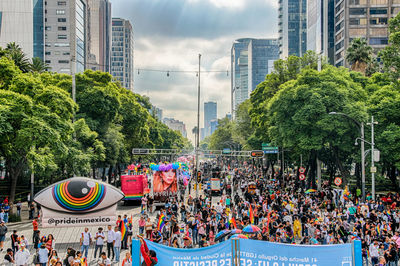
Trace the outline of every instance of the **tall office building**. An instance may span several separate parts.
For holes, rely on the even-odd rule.
[[[33,57],[37,57],[44,61],[45,46],[44,39],[44,25],[45,21],[44,16],[45,11],[44,6],[44,0],[33,0]]]
[[[273,69],[274,63],[275,60],[279,59],[279,41],[276,39],[252,39],[249,44],[248,47],[248,97],[249,98],[252,91],[256,88],[258,84],[265,80],[266,75],[270,73]]]
[[[205,137],[206,137],[211,135],[211,121],[217,119],[217,103],[215,102],[210,102],[205,102],[204,105],[204,123]]]
[[[279,31],[280,53],[280,58],[284,59],[291,55],[302,56],[307,50],[307,13],[306,15],[307,7],[307,0],[279,0]]]
[[[33,7],[34,1],[30,0],[0,0],[0,46],[5,47],[9,42],[14,42],[20,46],[28,57],[31,58],[34,56],[33,45]]]
[[[70,0],[68,1],[45,1],[45,62],[50,65],[51,71],[68,74],[74,71],[77,73],[85,71],[88,54],[88,41],[87,4],[86,0]]]
[[[133,35],[133,31],[132,26],[129,20],[118,18],[112,18],[112,40],[111,63],[111,73],[115,80],[121,81],[122,86],[129,90],[133,91],[133,81],[134,67],[133,62],[134,54]]]
[[[163,121],[163,123],[169,127],[169,128],[173,130],[178,131],[182,134],[183,137],[187,138],[187,133],[185,124],[181,121],[177,120],[173,118],[164,118]]]
[[[279,43],[277,39],[260,39],[242,38],[244,39],[239,39],[234,42],[231,51],[231,69],[232,73],[231,78],[231,100],[232,114],[236,110],[239,104],[248,99],[251,93],[256,87],[260,83],[265,80],[265,76],[273,70],[274,61],[279,58]]]
[[[400,10],[400,0],[337,0],[335,6],[335,66],[349,66],[345,59],[345,53],[354,38],[365,38],[369,45],[373,47],[375,51],[382,49],[388,44],[388,20],[398,14]]]
[[[110,72],[111,53],[112,35],[112,30],[111,26],[112,24],[111,7],[111,3],[107,0],[88,0],[88,27],[89,31],[88,38],[89,38],[88,45],[89,54],[88,63],[88,68],[95,70],[100,70],[106,72]]]

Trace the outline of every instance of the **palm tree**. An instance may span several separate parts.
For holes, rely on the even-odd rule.
[[[26,55],[22,50],[21,47],[14,42],[10,43],[8,43],[5,49],[6,53],[6,56],[13,60],[16,66],[20,68],[21,71],[25,73],[30,71],[31,64],[30,64],[29,60]]]
[[[367,40],[363,38],[355,38],[351,43],[349,47],[346,52],[346,59],[351,65],[351,69],[362,73],[365,74],[367,66],[371,62],[372,58],[372,54],[373,50],[372,47],[367,44]]]
[[[48,64],[44,62],[39,58],[37,57],[33,58],[32,59],[31,70],[32,72],[41,73],[48,71],[50,68]]]

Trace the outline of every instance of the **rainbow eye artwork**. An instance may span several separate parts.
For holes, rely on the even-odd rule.
[[[124,198],[124,194],[118,189],[111,185],[98,180],[84,177],[74,177],[56,183],[42,190],[35,195],[34,200],[37,203],[41,205],[45,208],[53,211],[78,214],[83,214],[103,210],[115,205]]]
[[[53,187],[52,192],[53,197],[57,204],[62,207],[68,210],[80,212],[89,210],[94,208],[100,204],[104,198],[106,194],[106,189],[105,185],[101,184],[91,181],[79,180],[74,181],[69,181],[58,184]]]

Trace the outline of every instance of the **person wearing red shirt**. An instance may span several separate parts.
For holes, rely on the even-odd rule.
[[[152,266],[157,264],[158,262],[158,260],[156,256],[156,252],[153,250],[149,250],[146,243],[143,238],[144,237],[139,235],[138,238],[140,239],[141,245],[140,249],[142,256],[144,259],[142,266]]]

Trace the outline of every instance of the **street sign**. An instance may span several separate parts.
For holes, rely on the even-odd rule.
[[[278,153],[279,151],[279,147],[273,146],[272,147],[270,143],[262,143],[262,150],[263,150],[265,154],[271,154]]]
[[[299,179],[302,181],[304,181],[306,177],[304,173],[302,173],[299,175]]]
[[[262,157],[264,156],[264,152],[260,150],[253,150],[255,151],[251,151],[251,157],[256,158]]]
[[[334,180],[334,184],[337,186],[340,186],[342,183],[342,179],[340,177],[336,177]]]
[[[301,174],[305,173],[305,168],[304,167],[301,167],[300,166],[299,171]]]
[[[380,160],[380,151],[375,149],[374,150],[374,160],[375,162],[379,162]]]
[[[231,153],[231,149],[229,148],[224,148],[222,152],[224,154],[230,154]]]
[[[377,172],[377,168],[374,166],[375,167],[371,167],[370,170],[371,173],[376,173]]]

